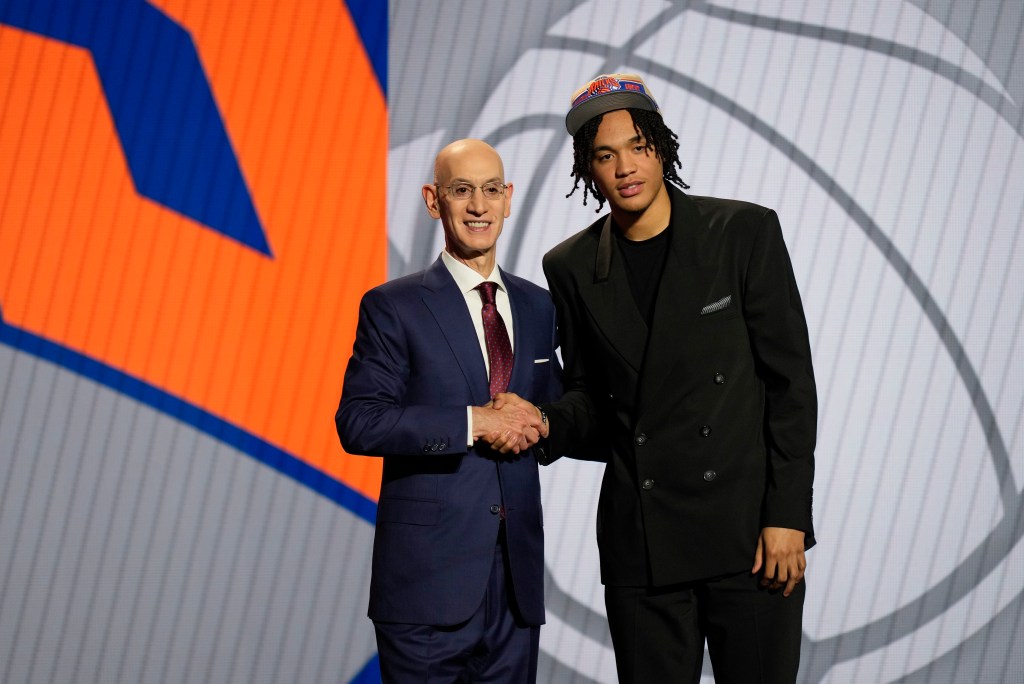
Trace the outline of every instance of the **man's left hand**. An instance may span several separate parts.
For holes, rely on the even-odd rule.
[[[756,548],[753,567],[751,573],[756,574],[763,569],[761,584],[772,589],[777,589],[784,586],[783,595],[788,597],[804,576],[807,564],[804,551],[805,533],[801,530],[777,527],[766,527],[761,530]]]

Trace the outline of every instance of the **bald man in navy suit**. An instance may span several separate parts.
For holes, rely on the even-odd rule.
[[[508,405],[501,412],[489,406],[493,392],[506,389],[533,401],[549,401],[561,395],[554,308],[547,291],[500,269],[496,263],[496,243],[511,209],[513,185],[505,182],[502,161],[494,149],[479,140],[458,140],[437,155],[434,182],[421,188],[429,215],[442,222],[446,248],[430,268],[371,289],[362,300],[354,349],[346,374],[335,426],[348,453],[384,457],[384,470],[377,515],[369,609],[376,631],[384,682],[535,682],[540,626],[544,622],[542,509],[535,444],[540,426],[534,412]],[[491,337],[497,327],[508,337],[500,351],[493,349]],[[488,447],[496,438],[516,446],[504,455]]]

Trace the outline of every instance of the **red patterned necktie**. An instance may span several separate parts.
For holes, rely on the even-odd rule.
[[[513,353],[505,324],[497,309],[495,301],[496,282],[483,282],[474,289],[479,290],[483,304],[482,311],[482,317],[490,369],[490,394],[492,398],[497,394],[506,391],[509,382],[513,361]]]

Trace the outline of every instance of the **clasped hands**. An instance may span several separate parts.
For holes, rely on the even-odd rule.
[[[548,437],[548,426],[544,423],[539,408],[514,393],[500,393],[493,398],[491,402],[481,407],[473,407],[473,437],[490,445],[492,449],[504,454],[509,453],[519,454],[537,443],[539,439]]]

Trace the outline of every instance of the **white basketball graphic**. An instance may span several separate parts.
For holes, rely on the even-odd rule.
[[[572,90],[599,72],[642,73],[670,127],[680,135],[681,175],[695,194],[740,198],[770,206],[780,214],[807,313],[821,404],[814,506],[819,545],[810,552],[801,682],[927,681],[930,672],[942,673],[942,681],[971,681],[977,669],[964,669],[1006,611],[1018,615],[1024,600],[1024,498],[1024,315],[1024,138],[1020,103],[958,35],[913,3],[870,0],[854,3],[755,2],[634,2],[627,14],[612,0],[592,0],[553,20],[542,40],[520,53],[466,129],[441,131],[392,150],[389,229],[393,253],[414,269],[433,259],[442,246],[439,230],[426,239],[414,192],[438,147],[459,136],[481,137],[495,144],[517,189],[498,260],[507,269],[544,285],[540,258],[546,250],[593,221],[595,204],[570,191],[571,142],[562,124]],[[541,656],[580,681],[615,682],[614,659],[606,632],[593,519],[602,470],[600,464],[562,460],[542,472],[550,582]]]

